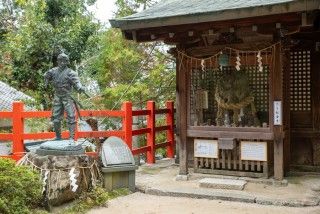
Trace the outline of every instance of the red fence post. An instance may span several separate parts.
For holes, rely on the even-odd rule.
[[[169,111],[166,115],[166,122],[169,127],[169,128],[167,131],[167,141],[169,142],[169,146],[167,148],[167,157],[172,158],[174,157],[174,149],[175,145],[174,138],[174,105],[173,101],[167,101],[166,104],[166,106]]]
[[[24,152],[25,152],[24,147],[23,137],[24,129],[24,121],[22,113],[24,108],[24,103],[22,102],[13,102],[13,115],[12,119],[13,131],[12,151],[13,155],[13,159],[18,160],[22,157]]]
[[[125,115],[123,119],[122,126],[122,128],[124,132],[124,139],[126,143],[132,152],[132,103],[130,102],[124,102],[122,106],[122,110],[123,110]]]
[[[150,111],[148,115],[147,116],[147,128],[151,129],[150,130],[150,131],[147,135],[147,146],[150,146],[150,150],[148,151],[147,152],[147,163],[150,164],[155,163],[155,102],[153,101],[148,101],[147,104],[147,110],[149,110]]]

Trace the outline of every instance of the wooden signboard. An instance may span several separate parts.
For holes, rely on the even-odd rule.
[[[257,142],[245,141],[241,141],[241,160],[261,161],[267,161],[267,142]]]
[[[194,157],[214,158],[218,158],[218,144],[217,140],[211,140],[199,139],[195,139],[194,142]]]

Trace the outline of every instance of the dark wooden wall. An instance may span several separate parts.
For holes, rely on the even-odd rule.
[[[291,157],[290,162],[292,166],[302,165],[313,166],[320,166],[320,52],[316,50],[316,41],[309,40],[303,41],[303,40],[299,42],[303,44],[291,50],[291,55],[298,52],[303,52],[310,53],[310,64],[310,71],[311,77],[307,79],[306,83],[310,83],[309,91],[310,89],[310,98],[306,96],[302,98],[293,95],[292,91],[290,98],[292,100],[290,109],[291,127]],[[297,86],[291,80],[290,85],[291,90],[295,89],[291,89]],[[291,56],[291,65],[296,63]],[[301,102],[302,108],[293,106],[298,105]],[[309,68],[301,66],[301,69],[304,70]],[[289,72],[298,72],[292,70]],[[299,67],[299,61],[297,67]]]

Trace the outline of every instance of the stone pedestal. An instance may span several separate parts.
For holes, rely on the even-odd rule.
[[[101,157],[103,165],[102,170],[103,177],[104,183],[104,188],[108,191],[119,188],[128,188],[132,191],[136,190],[135,189],[135,170],[139,167],[135,165],[135,161],[133,157],[132,153],[129,148],[121,138],[115,137],[110,137],[102,144],[102,152]]]
[[[37,170],[41,173],[41,178],[43,183],[43,187],[44,195],[49,205],[53,205],[54,206],[59,205],[76,198],[83,192],[87,191],[94,186],[95,186],[99,178],[98,166],[95,160],[91,157],[86,155],[72,156],[58,156],[48,155],[44,156],[38,155],[34,153],[29,153],[20,161],[20,165],[25,165]]]
[[[102,168],[103,180],[104,187],[107,191],[111,191],[115,189],[122,188],[128,188],[132,193],[135,189],[135,170],[138,169],[138,166],[125,166],[123,165],[119,167],[104,167]]]

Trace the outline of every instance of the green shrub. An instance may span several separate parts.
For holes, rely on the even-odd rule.
[[[0,213],[7,214],[27,214],[32,212],[28,210],[38,204],[42,196],[41,192],[42,188],[41,182],[39,179],[39,174],[26,167],[22,166],[16,166],[14,161],[9,159],[4,158],[0,158]]]

